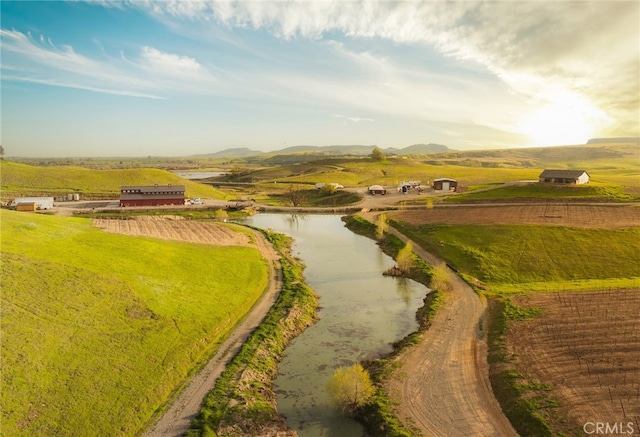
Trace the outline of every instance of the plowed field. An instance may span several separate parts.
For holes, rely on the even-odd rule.
[[[439,207],[430,209],[408,210],[389,213],[390,217],[415,225],[442,223],[453,224],[525,224],[562,226],[588,228],[618,228],[640,226],[640,207],[629,205],[578,205],[567,203],[536,204],[506,205],[459,206]]]
[[[521,374],[551,386],[550,395],[559,402],[557,417],[564,418],[567,422],[551,419],[555,433],[564,432],[568,435],[583,435],[585,423],[587,432],[595,429],[590,423],[624,424],[624,432],[632,426],[636,434],[640,431],[640,317],[640,290],[613,290],[609,291],[543,294],[533,294],[516,298],[514,302],[523,307],[538,307],[544,309],[541,315],[525,321],[510,321],[506,339],[509,356],[515,357],[514,365]]]
[[[228,246],[243,246],[250,245],[250,237],[246,234],[234,231],[219,223],[189,220],[179,216],[142,216],[126,219],[94,219],[94,225],[108,232],[134,236],[142,236],[163,239],[176,240],[197,243]]]

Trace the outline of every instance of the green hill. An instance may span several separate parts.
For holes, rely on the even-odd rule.
[[[238,165],[224,177],[217,179],[231,182],[272,184],[276,183],[308,184],[337,182],[345,186],[396,185],[402,181],[419,180],[424,184],[436,178],[448,177],[457,179],[460,184],[471,189],[484,188],[493,184],[524,180],[537,180],[539,175],[545,168],[564,169],[583,169],[591,175],[591,185],[611,189],[624,198],[637,195],[640,187],[640,151],[635,144],[591,144],[589,145],[536,148],[465,151],[453,151],[428,155],[392,156],[383,161],[373,161],[369,158],[326,158],[313,160],[309,157],[307,162],[293,164],[285,160],[274,162],[265,157],[260,157],[259,167]],[[285,156],[297,157],[293,154]]]
[[[2,436],[130,436],[139,434],[154,412],[219,345],[221,340],[254,303],[266,287],[268,272],[261,254],[253,247],[213,246],[110,234],[93,227],[89,219],[61,217],[0,210],[2,247],[1,357],[0,392]]]
[[[79,193],[83,199],[93,199],[118,198],[120,187],[126,185],[185,185],[187,197],[195,197],[224,199],[225,194],[211,187],[182,178],[170,172],[162,170],[145,168],[109,170],[95,170],[72,166],[46,167],[34,166],[1,160],[0,165],[0,175],[2,194],[2,200],[6,201],[17,196],[60,196],[69,193]]]

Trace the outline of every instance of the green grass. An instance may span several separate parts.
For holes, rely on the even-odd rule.
[[[316,320],[317,296],[304,282],[303,265],[290,252],[291,239],[283,234],[265,231],[266,236],[282,257],[281,259],[283,286],[277,300],[261,324],[251,335],[217,380],[214,388],[206,397],[196,420],[194,420],[187,435],[194,436],[214,435],[222,427],[233,427],[239,435],[262,435],[261,429],[281,420],[278,415],[271,383],[277,372],[277,364],[280,360],[289,341]]]
[[[59,196],[71,193],[79,193],[83,199],[90,198],[119,198],[120,186],[133,185],[165,185],[169,184],[185,186],[187,197],[194,197],[224,199],[226,195],[212,187],[182,178],[170,172],[157,169],[145,169],[95,170],[72,166],[50,167],[40,167],[0,160],[0,168],[2,199],[5,201],[17,196]]]
[[[603,201],[627,201],[638,200],[638,196],[629,194],[620,185],[602,184],[595,183],[580,185],[560,185],[533,183],[526,185],[521,185],[497,187],[491,190],[478,192],[471,191],[447,198],[446,201],[455,202],[508,200],[555,199],[577,200],[602,202]]]
[[[22,213],[3,210],[0,216],[2,223],[2,358],[1,390],[3,434],[20,436],[45,435],[136,435],[179,385],[211,354],[237,321],[252,306],[267,285],[267,266],[256,249],[241,247],[216,247],[109,234],[92,227],[89,220]]]
[[[462,273],[476,278],[488,285],[492,292],[524,292],[528,291],[597,289],[603,287],[627,288],[637,286],[640,281],[640,265],[637,261],[640,254],[640,228],[620,229],[585,229],[545,226],[505,225],[495,226],[471,225],[432,225],[416,227],[394,221],[392,225],[423,247],[445,259]]]
[[[297,183],[336,182],[348,186],[365,186],[373,184],[396,185],[405,180],[419,180],[425,183],[439,177],[449,177],[457,179],[461,184],[468,187],[523,180],[536,180],[544,168],[571,169],[584,169],[590,174],[593,182],[597,184],[621,186],[625,192],[631,187],[637,190],[640,185],[640,158],[636,144],[599,144],[582,146],[470,151],[456,151],[429,155],[391,156],[384,161],[373,161],[369,158],[337,157],[330,158],[318,157],[314,160],[290,165],[283,161],[278,165],[264,161],[265,167],[258,169],[247,167],[230,178],[236,181],[256,183],[261,182],[282,182]]]

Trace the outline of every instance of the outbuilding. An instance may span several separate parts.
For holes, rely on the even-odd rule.
[[[368,190],[369,194],[373,195],[378,194],[385,195],[386,193],[386,189],[383,187],[379,185],[373,185],[368,188]]]
[[[17,207],[22,204],[34,204],[36,210],[46,210],[50,209],[54,207],[54,197],[16,197],[11,206],[16,206],[16,209],[18,209]],[[30,209],[20,209],[23,210],[32,210]]]
[[[185,205],[185,186],[181,185],[170,185],[138,186],[121,186],[120,203],[120,207],[137,206],[148,206]]]
[[[448,178],[439,178],[435,179],[434,178],[433,187],[434,190],[451,191],[451,190],[455,191],[458,186],[457,180]]]
[[[583,170],[567,170],[545,169],[539,176],[539,182],[544,183],[571,184],[584,184],[589,182],[590,178],[589,174]]]
[[[36,203],[34,202],[21,202],[16,205],[16,210],[19,211],[36,211]]]

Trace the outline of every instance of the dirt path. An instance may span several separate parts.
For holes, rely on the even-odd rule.
[[[487,348],[483,333],[479,329],[485,310],[485,305],[471,288],[451,271],[453,289],[446,297],[445,302],[437,313],[431,328],[424,333],[420,342],[398,357],[401,366],[386,386],[393,402],[397,403],[395,410],[403,422],[415,426],[426,436],[517,436],[493,395],[488,376]],[[432,265],[443,262],[413,243],[414,252]],[[389,230],[405,242],[407,238],[394,229]]]
[[[230,337],[223,343],[215,354],[201,371],[189,381],[183,391],[174,399],[166,412],[143,435],[147,437],[182,436],[188,429],[191,421],[197,414],[204,398],[213,387],[217,378],[222,372],[230,360],[238,351],[249,335],[262,321],[267,313],[274,303],[282,286],[281,270],[279,264],[279,257],[261,233],[254,232],[258,249],[269,263],[270,277],[268,288],[260,299],[234,330]]]

